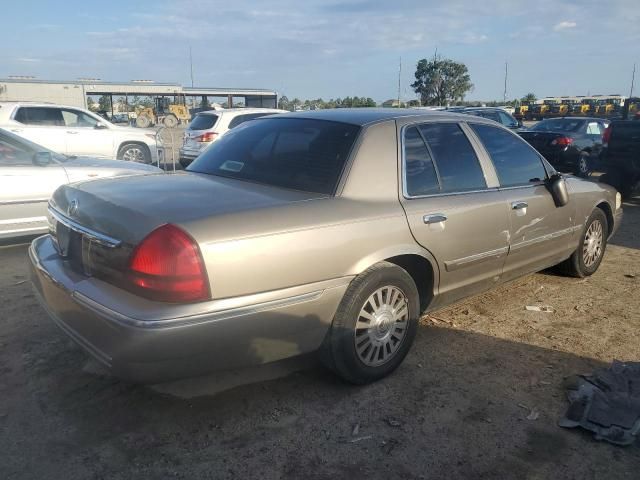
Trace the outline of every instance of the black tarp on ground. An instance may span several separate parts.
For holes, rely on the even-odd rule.
[[[559,421],[559,425],[563,427],[572,428],[580,426],[594,433],[596,439],[603,440],[620,445],[629,445],[635,442],[640,436],[640,362],[623,363],[615,360],[609,368],[598,369],[591,376],[580,376],[575,384],[568,389],[568,397],[570,404],[564,417]]]

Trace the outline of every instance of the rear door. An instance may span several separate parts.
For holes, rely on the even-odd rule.
[[[529,272],[541,270],[567,258],[576,243],[573,239],[575,232],[581,226],[575,227],[575,201],[557,208],[546,184],[548,174],[540,155],[518,136],[502,128],[484,124],[470,123],[470,126],[483,145],[492,161],[500,184],[500,194],[509,213],[509,253],[504,268],[504,279],[508,280]]]
[[[497,179],[487,159],[479,157],[466,133],[466,127],[456,122],[430,122],[419,124],[409,124],[402,127],[399,133],[402,139],[402,178],[403,188],[401,202],[405,210],[412,233],[417,242],[432,253],[438,263],[440,279],[440,298],[446,302],[487,289],[500,278],[508,249],[509,212],[497,188]]]
[[[58,153],[66,154],[66,129],[60,108],[52,107],[23,106],[18,108],[14,115],[13,119],[22,124],[19,126],[13,126],[8,129],[12,132]]]
[[[61,185],[67,183],[67,177],[63,167],[54,160],[46,166],[38,166],[33,163],[34,151],[14,139],[0,133],[0,237],[17,236],[23,234],[36,233],[46,228],[46,215],[47,203],[54,190]]]

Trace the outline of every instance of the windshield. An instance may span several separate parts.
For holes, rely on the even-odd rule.
[[[584,120],[566,119],[548,119],[550,120],[545,120],[538,123],[531,128],[532,131],[563,132],[575,132],[579,130],[584,123]]]
[[[333,194],[349,154],[359,131],[359,126],[329,121],[294,118],[265,118],[246,123],[227,133],[214,143],[188,167],[189,171],[210,174],[292,189],[327,194]]]
[[[68,157],[57,153],[23,138],[6,131],[0,128],[0,160],[7,162],[30,162],[36,153],[45,152],[49,152],[54,160],[60,162],[68,161]]]

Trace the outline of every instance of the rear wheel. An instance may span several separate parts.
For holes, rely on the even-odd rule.
[[[577,165],[577,174],[582,177],[588,177],[592,171],[589,159],[589,154],[586,152],[582,152],[579,157]]]
[[[151,155],[148,147],[138,144],[133,143],[129,143],[121,146],[118,152],[117,158],[122,160],[135,162],[140,163],[151,163]]]
[[[402,268],[387,262],[382,262],[373,266],[355,278],[350,285],[336,313],[323,350],[323,359],[326,365],[346,381],[356,384],[366,384],[384,377],[389,374],[399,366],[410,349],[416,334],[420,309],[417,288],[411,276]]]
[[[179,123],[177,117],[173,114],[169,114],[164,118],[163,122],[165,126],[169,128],[173,128],[177,127],[178,123]]]
[[[601,209],[596,208],[592,213],[586,223],[577,249],[563,266],[566,273],[580,278],[589,276],[596,272],[601,262],[604,255],[607,243],[608,229],[608,224],[606,216]]]

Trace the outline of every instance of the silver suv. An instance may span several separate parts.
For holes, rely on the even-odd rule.
[[[180,149],[180,163],[185,168],[205,149],[213,142],[229,130],[247,121],[268,115],[287,112],[283,110],[262,108],[234,108],[230,109],[205,111],[198,113],[193,119],[185,131],[183,141],[183,145]]]

